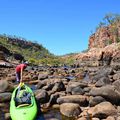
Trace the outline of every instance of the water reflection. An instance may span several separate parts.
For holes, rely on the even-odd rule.
[[[36,120],[48,120],[53,119],[58,120],[62,120],[62,118],[60,112],[57,110],[52,110],[52,109],[46,112],[47,113],[42,113],[42,112],[38,115]]]
[[[73,120],[75,119],[68,118],[64,116],[63,117],[58,109],[52,109],[52,108],[46,111],[45,109],[46,113],[45,111],[44,113],[40,111],[40,104],[37,100],[36,103],[37,101],[38,110],[38,114],[36,120]],[[34,85],[29,85],[29,86],[34,92],[36,90],[36,86]],[[71,76],[71,78],[72,78],[72,77]]]
[[[68,79],[66,80],[72,80],[76,78],[73,76],[68,76],[64,78]]]
[[[48,113],[43,113],[41,112],[38,116],[36,120],[75,120],[75,118],[69,118],[62,115],[61,114],[59,110],[57,109],[50,109],[50,110],[46,112]]]
[[[45,120],[44,116],[43,115],[42,113],[41,115],[37,116],[36,120]]]
[[[84,79],[82,80],[88,82],[90,79],[89,72],[87,70],[84,74]]]
[[[5,116],[2,110],[0,108],[0,120],[5,120]]]
[[[38,111],[38,114],[36,120],[76,120],[73,118],[69,118],[64,116],[60,113],[59,109],[53,109],[51,108],[45,112]],[[4,110],[0,108],[0,120],[5,120],[5,113],[1,110]],[[30,87],[33,91],[37,89],[36,88],[35,85],[29,85]],[[4,111],[9,112],[9,105],[8,103]],[[37,101],[38,109],[39,111],[40,109],[40,105]]]

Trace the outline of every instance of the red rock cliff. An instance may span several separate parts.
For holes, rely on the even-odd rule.
[[[120,46],[119,48],[120,44],[120,23],[116,24],[116,26],[112,25],[104,27],[99,28],[94,34],[90,36],[89,40],[89,44],[88,45],[89,51],[85,53],[81,53],[75,56],[75,57],[77,64],[80,63],[78,64],[84,63],[86,65],[93,65],[91,66],[96,65],[94,66],[103,65],[108,65],[112,63],[117,61],[119,63],[118,61],[120,61]]]
[[[116,25],[118,26],[113,27],[115,26],[110,26],[99,28],[96,32],[95,34],[94,32],[94,34],[90,36],[89,41],[89,46],[88,44],[89,48],[89,49],[94,48],[92,47],[103,48],[106,46],[111,45],[109,44],[119,42],[117,40],[120,36],[120,25]]]

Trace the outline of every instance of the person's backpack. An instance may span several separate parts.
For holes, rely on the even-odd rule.
[[[31,104],[31,93],[30,93],[23,89],[24,90],[20,90],[18,95],[15,97],[15,102],[18,104],[16,105],[25,104]]]

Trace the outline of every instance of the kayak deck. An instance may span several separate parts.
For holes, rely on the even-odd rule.
[[[15,88],[15,89],[12,94],[10,105],[10,113],[12,120],[34,120],[37,114],[37,106],[35,98],[33,93],[31,89],[26,85],[25,85],[21,87],[24,87],[27,92],[31,94],[30,98],[31,102],[28,104],[29,103],[24,103],[24,102],[20,104],[16,103],[15,99],[17,96],[18,92],[20,92],[19,87]]]

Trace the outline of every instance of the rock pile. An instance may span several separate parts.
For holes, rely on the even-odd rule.
[[[112,119],[114,120],[119,119],[120,112],[119,108],[120,102],[120,90],[119,86],[120,82],[119,80],[120,66],[110,66],[92,67],[88,67],[86,68],[90,74],[86,74],[90,76],[86,80],[85,77],[87,77],[82,75],[85,73],[85,69],[77,68],[69,68],[67,71],[62,68],[52,68],[52,70],[55,69],[51,76],[50,72],[51,68],[38,67],[34,66],[36,67],[30,67],[25,71],[23,76],[23,80],[26,84],[30,84],[35,87],[35,90],[34,90],[37,101],[41,104],[41,109],[47,108],[51,108],[53,106],[57,104],[59,107],[61,114],[62,114],[68,117],[74,117],[78,120],[83,120],[89,118],[100,120],[103,119],[105,120]],[[2,71],[2,73],[0,69],[0,105],[4,106],[4,102],[9,102],[13,90],[16,85],[14,84],[15,78],[14,68],[0,68]],[[80,76],[84,76],[78,78],[78,72]],[[5,112],[8,116],[9,111]],[[72,75],[72,79],[68,79],[68,77],[71,77]],[[74,74],[70,72],[74,70]]]

